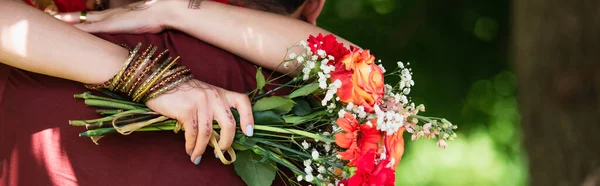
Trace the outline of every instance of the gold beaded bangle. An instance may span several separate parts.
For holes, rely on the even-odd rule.
[[[132,82],[134,78],[134,75],[137,74],[136,72],[140,71],[143,66],[142,64],[145,64],[154,54],[157,50],[158,48],[155,46],[150,45],[151,48],[149,53],[144,53],[144,55],[140,57],[140,59],[133,64],[131,68],[132,69],[126,77],[127,80],[120,90],[122,92],[128,92],[127,89]]]
[[[141,46],[141,43],[138,43],[138,44],[132,52],[130,52],[130,56],[127,59],[123,65],[121,70],[117,73],[112,80],[112,81],[108,87],[108,89],[115,91],[114,90],[115,86],[116,86],[124,72],[129,66],[130,63],[136,55],[139,50]]]
[[[147,65],[146,63],[144,69],[142,72],[136,79],[134,83],[131,87],[127,93],[128,96],[132,96],[133,91],[135,90],[137,85],[142,81],[145,76],[146,78],[147,73],[161,60],[162,60],[165,55],[168,54],[168,49],[167,49],[161,53],[153,60],[151,60]]]
[[[143,101],[146,102],[166,92],[167,91],[171,90],[176,87],[176,86],[193,78],[193,75],[190,74],[190,75],[182,77],[182,78],[160,89],[155,92],[152,93],[146,97],[145,97]]]
[[[172,57],[169,56],[165,61],[161,63],[155,71],[147,78],[146,79],[140,86],[136,88],[136,90],[132,96],[130,97],[136,97],[141,93],[144,88],[148,86],[148,85],[152,80],[152,79],[156,78],[156,77],[161,70],[172,61]]]
[[[176,62],[179,58],[179,56],[178,56],[171,62],[155,77],[152,80],[142,91],[142,92],[134,97],[133,101],[139,101],[143,96],[161,76],[169,70]]]
[[[187,68],[183,66],[182,66],[168,72],[162,77],[163,79],[149,90],[147,91],[150,93],[154,92],[154,90],[163,86],[167,83],[174,79],[178,78],[180,76],[190,72],[190,69]]]

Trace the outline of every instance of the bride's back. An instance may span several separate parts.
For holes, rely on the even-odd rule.
[[[87,139],[78,137],[78,133],[83,132],[83,128],[69,126],[68,120],[77,119],[91,119],[99,117],[93,108],[86,107],[82,101],[73,98],[73,94],[85,92],[83,85],[79,83],[15,69],[11,69],[7,77],[3,79],[0,70],[0,98],[0,164],[1,170],[0,185],[172,185],[244,185],[242,180],[237,176],[232,166],[227,166],[215,159],[211,149],[206,151],[200,165],[195,166],[185,152],[183,134],[174,134],[170,132],[138,132],[128,136],[110,135],[99,141],[100,145],[96,145]],[[223,50],[176,31],[169,31],[154,35],[113,35],[103,34],[99,36],[117,44],[126,44],[133,47],[138,42],[157,44],[160,49],[168,48],[173,56],[177,55],[181,56],[180,63],[190,68],[197,79],[201,80],[213,85],[240,92],[245,92],[254,89],[256,66]]]

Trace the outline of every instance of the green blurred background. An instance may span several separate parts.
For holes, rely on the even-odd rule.
[[[424,139],[410,142],[410,136],[406,135],[406,152],[397,171],[397,185],[436,186],[485,186],[489,185],[513,186],[526,185],[528,180],[525,152],[520,142],[519,117],[517,101],[515,95],[516,80],[510,64],[507,49],[510,30],[509,23],[509,2],[504,0],[456,0],[452,1],[432,0],[328,0],[317,24],[345,38],[362,47],[368,49],[389,68],[394,68],[397,61],[410,62],[416,84],[411,93],[413,102],[427,105],[427,115],[444,117],[459,125],[457,140],[451,142],[446,150],[438,149],[435,140]],[[385,79],[390,83],[397,80]]]

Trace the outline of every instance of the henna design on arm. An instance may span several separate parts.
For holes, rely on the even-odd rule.
[[[134,11],[135,10],[143,10],[149,8],[153,0],[147,0],[143,1],[126,5],[122,7],[122,8]]]
[[[189,0],[188,7],[190,9],[198,9],[200,8],[200,4],[201,4],[203,0]]]

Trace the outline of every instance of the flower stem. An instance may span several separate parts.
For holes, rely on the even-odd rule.
[[[101,115],[112,115],[117,114],[125,111],[121,109],[97,109],[96,112],[97,113]]]
[[[102,100],[117,103],[125,104],[133,106],[142,107],[147,107],[143,104],[133,102],[116,99],[109,98],[105,97],[99,96],[94,95],[88,92],[85,92],[81,94],[75,94],[74,96],[75,98],[86,99],[86,100],[89,99]]]
[[[115,125],[120,126],[129,124],[142,121],[156,118],[159,115],[138,115],[140,116],[135,116],[128,118],[120,120],[115,121]],[[86,129],[91,130],[100,128],[105,127],[113,127],[111,121],[112,123],[112,118],[111,120],[105,123],[106,122],[96,122],[88,124],[85,125]]]
[[[143,106],[137,106],[124,103],[121,103],[107,100],[95,99],[86,99],[85,102],[86,105],[95,107],[110,108],[128,110],[141,109],[145,109],[149,111],[150,111],[147,107]]]
[[[283,133],[290,134],[295,134],[307,137],[326,142],[335,142],[335,140],[333,139],[324,137],[319,135],[304,131],[300,130],[292,129],[287,129],[274,127],[261,125],[255,125],[255,130],[259,130],[266,131]]]
[[[275,88],[265,93],[264,93],[252,98],[252,102],[254,102],[273,93],[281,89],[282,88],[286,87],[296,82],[296,81],[300,78],[296,77],[286,83]]]

